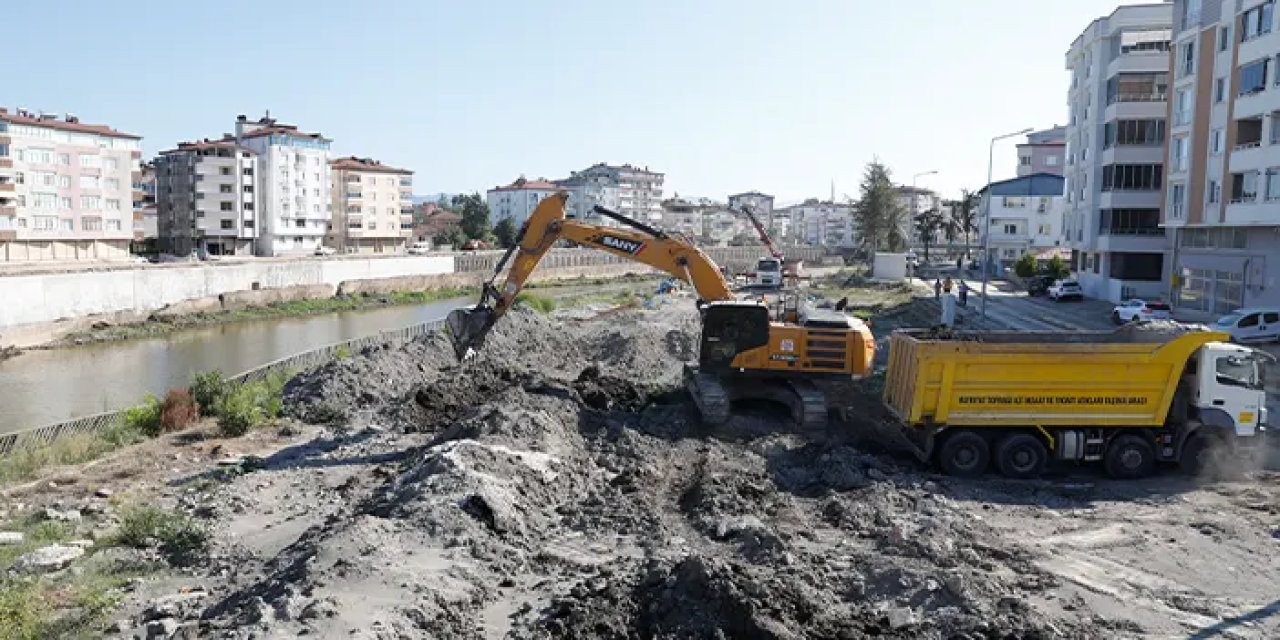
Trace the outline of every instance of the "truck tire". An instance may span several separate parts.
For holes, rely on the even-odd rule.
[[[954,433],[946,438],[938,454],[940,467],[949,475],[960,477],[977,477],[982,475],[988,468],[990,461],[990,450],[987,441],[979,434],[967,430]]]
[[[1031,479],[1041,475],[1047,463],[1048,455],[1047,449],[1040,439],[1033,435],[1024,433],[1016,433],[1002,438],[996,450],[996,464],[1003,476],[1014,479]]]
[[[1155,468],[1155,448],[1151,442],[1137,435],[1131,434],[1125,434],[1114,438],[1108,446],[1104,458],[1105,467],[1109,476],[1116,479],[1137,479],[1151,475]]]
[[[1178,461],[1181,471],[1187,475],[1198,476],[1204,472],[1208,462],[1210,454],[1209,450],[1210,444],[1207,438],[1201,434],[1197,433],[1189,437],[1184,445]]]

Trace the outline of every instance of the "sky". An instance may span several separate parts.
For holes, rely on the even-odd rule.
[[[782,203],[810,197],[855,196],[864,165],[878,157],[904,185],[923,172],[917,183],[949,196],[985,185],[989,140],[1004,133],[1065,123],[1067,80],[1063,56],[1073,40],[1093,19],[1112,12],[1119,3],[1103,0],[653,0],[630,2],[559,0],[523,1],[262,0],[85,2],[62,3],[53,21],[45,3],[15,1],[4,9],[6,24],[43,27],[7,30],[7,50],[14,52],[0,82],[0,106],[64,113],[144,136],[144,155],[232,130],[235,115],[261,116],[267,108],[277,119],[332,138],[335,156],[358,155],[415,171],[415,193],[483,191],[521,176],[557,178],[600,161],[644,166],[666,173],[666,193],[717,198],[752,189],[774,194]],[[996,146],[995,179],[1012,176],[1017,162],[1013,139]]]

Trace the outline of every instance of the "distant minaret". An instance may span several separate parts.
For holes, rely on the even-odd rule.
[[[831,181],[831,191],[830,200],[834,205],[835,201],[835,187],[834,178]]]

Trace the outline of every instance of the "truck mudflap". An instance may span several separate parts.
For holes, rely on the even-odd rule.
[[[915,428],[904,426],[897,430],[902,435],[902,440],[910,451],[922,462],[929,462],[932,458],[935,446],[937,433],[944,428],[940,425],[928,425]]]

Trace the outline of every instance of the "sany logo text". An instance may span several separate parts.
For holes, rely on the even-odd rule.
[[[627,239],[606,235],[601,235],[598,240],[599,244],[609,248],[619,250],[633,255],[638,253],[644,248],[645,243]]]

